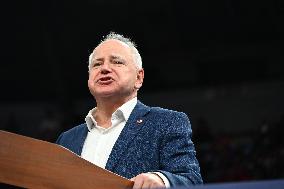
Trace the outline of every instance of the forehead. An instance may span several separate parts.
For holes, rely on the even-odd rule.
[[[101,56],[108,55],[118,54],[122,56],[129,56],[131,55],[131,51],[130,47],[126,44],[118,40],[112,39],[108,40],[107,40],[98,45],[94,50],[93,53],[95,57]]]

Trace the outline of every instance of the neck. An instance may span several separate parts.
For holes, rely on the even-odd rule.
[[[96,99],[97,105],[96,111],[94,112],[93,116],[98,123],[101,127],[110,127],[111,125],[111,118],[113,113],[121,106],[125,103],[137,96],[135,95],[125,98],[121,99],[109,98],[104,98]]]

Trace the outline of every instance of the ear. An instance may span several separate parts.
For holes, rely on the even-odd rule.
[[[134,88],[138,90],[142,85],[143,84],[144,76],[144,72],[143,68],[142,68],[138,70],[137,75],[137,76]]]

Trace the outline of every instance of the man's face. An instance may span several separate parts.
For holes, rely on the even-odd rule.
[[[90,67],[89,74],[88,86],[92,94],[96,99],[108,97],[120,97],[125,98],[135,95],[137,91],[142,85],[144,74],[143,69],[138,69],[134,62],[133,56],[129,47],[125,44],[117,40],[107,40],[101,44],[95,49],[93,53],[92,62]]]

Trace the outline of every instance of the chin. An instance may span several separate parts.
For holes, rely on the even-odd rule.
[[[107,90],[103,91],[97,91],[94,96],[105,98],[106,97],[111,97],[116,95],[117,93],[115,91],[111,90]]]

